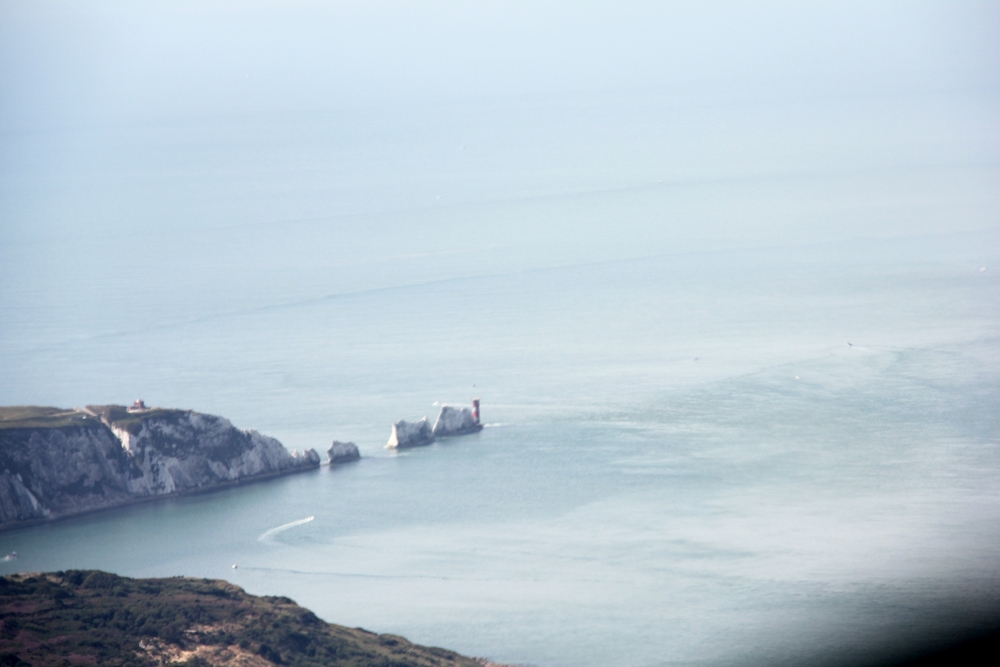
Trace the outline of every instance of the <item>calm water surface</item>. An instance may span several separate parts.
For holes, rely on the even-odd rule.
[[[336,114],[192,121],[184,125],[6,135],[0,283],[0,403],[69,406],[134,400],[220,414],[299,449],[353,439],[365,456],[360,462],[208,494],[172,499],[0,533],[0,551],[21,553],[0,572],[100,568],[131,576],[197,576],[229,579],[252,593],[287,595],[327,619],[508,662],[555,666],[796,663],[797,656],[865,650],[903,636],[903,626],[927,636],[1000,601],[1000,316],[995,157],[957,117],[996,130],[961,96],[922,101],[878,99],[803,111],[800,103],[636,112],[575,101],[553,107],[438,109],[414,116]],[[398,454],[383,449],[392,420],[435,415],[437,402],[464,403],[482,398],[485,431]]]

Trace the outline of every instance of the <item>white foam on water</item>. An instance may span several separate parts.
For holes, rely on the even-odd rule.
[[[268,530],[263,533],[257,538],[259,542],[269,543],[273,542],[273,537],[278,534],[287,530],[310,522],[314,520],[316,516],[309,516],[309,517],[284,524]]]

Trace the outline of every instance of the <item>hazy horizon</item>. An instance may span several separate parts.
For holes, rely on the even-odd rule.
[[[327,619],[510,662],[569,667],[795,663],[799,655],[853,655],[981,620],[998,607],[997,536],[1000,201],[1000,6],[995,3],[625,3],[1,2],[0,16],[0,404],[83,405],[133,401],[219,414],[301,449],[354,439],[364,457],[354,466],[1,533],[2,548],[22,554],[8,569],[101,567],[131,576],[223,576],[255,594],[289,595]],[[392,421],[432,413],[436,402],[463,402],[481,396],[488,428],[476,437],[395,455],[382,449]]]

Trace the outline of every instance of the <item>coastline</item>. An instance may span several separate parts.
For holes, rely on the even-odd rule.
[[[323,462],[317,466],[305,467],[289,470],[270,473],[234,480],[228,480],[209,487],[181,490],[162,495],[138,497],[100,507],[96,507],[76,512],[47,518],[43,517],[14,522],[8,522],[0,524],[0,532],[4,532],[30,526],[55,523],[84,516],[162,500],[199,495],[206,495],[227,490],[240,486],[247,486],[261,482],[271,481],[276,478],[313,472],[318,473],[322,467],[331,467],[329,463]]]
[[[87,410],[28,406],[0,407],[0,531],[163,498],[209,492],[319,468],[322,462],[314,449],[290,452],[280,441],[251,429],[236,429],[228,419],[195,411],[145,407],[140,399],[130,409],[123,406],[87,406]]]

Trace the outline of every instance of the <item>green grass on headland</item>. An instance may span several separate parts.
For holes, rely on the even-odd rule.
[[[61,428],[96,424],[98,419],[132,433],[137,433],[143,421],[153,418],[169,418],[186,414],[190,411],[176,409],[152,408],[139,412],[129,413],[124,405],[93,405],[86,408],[93,414],[78,410],[52,407],[30,406],[20,406],[0,407],[0,429],[29,428]]]
[[[286,597],[255,597],[224,581],[192,578],[132,579],[98,571],[73,571],[0,577],[0,665],[28,664],[34,667],[81,664],[141,667],[160,665],[203,667],[208,665],[374,667],[483,667],[484,661],[465,657],[445,649],[415,645],[400,636],[378,634],[326,623]]]
[[[12,406],[8,407],[0,407],[0,429],[25,428],[58,428],[87,425],[89,423],[94,423],[94,418],[78,411],[52,407],[26,406]]]
[[[143,421],[153,418],[170,418],[188,414],[191,411],[163,408],[150,408],[137,412],[129,412],[125,406],[115,405],[88,405],[87,409],[96,414],[104,421],[130,433],[136,434],[140,431]]]

